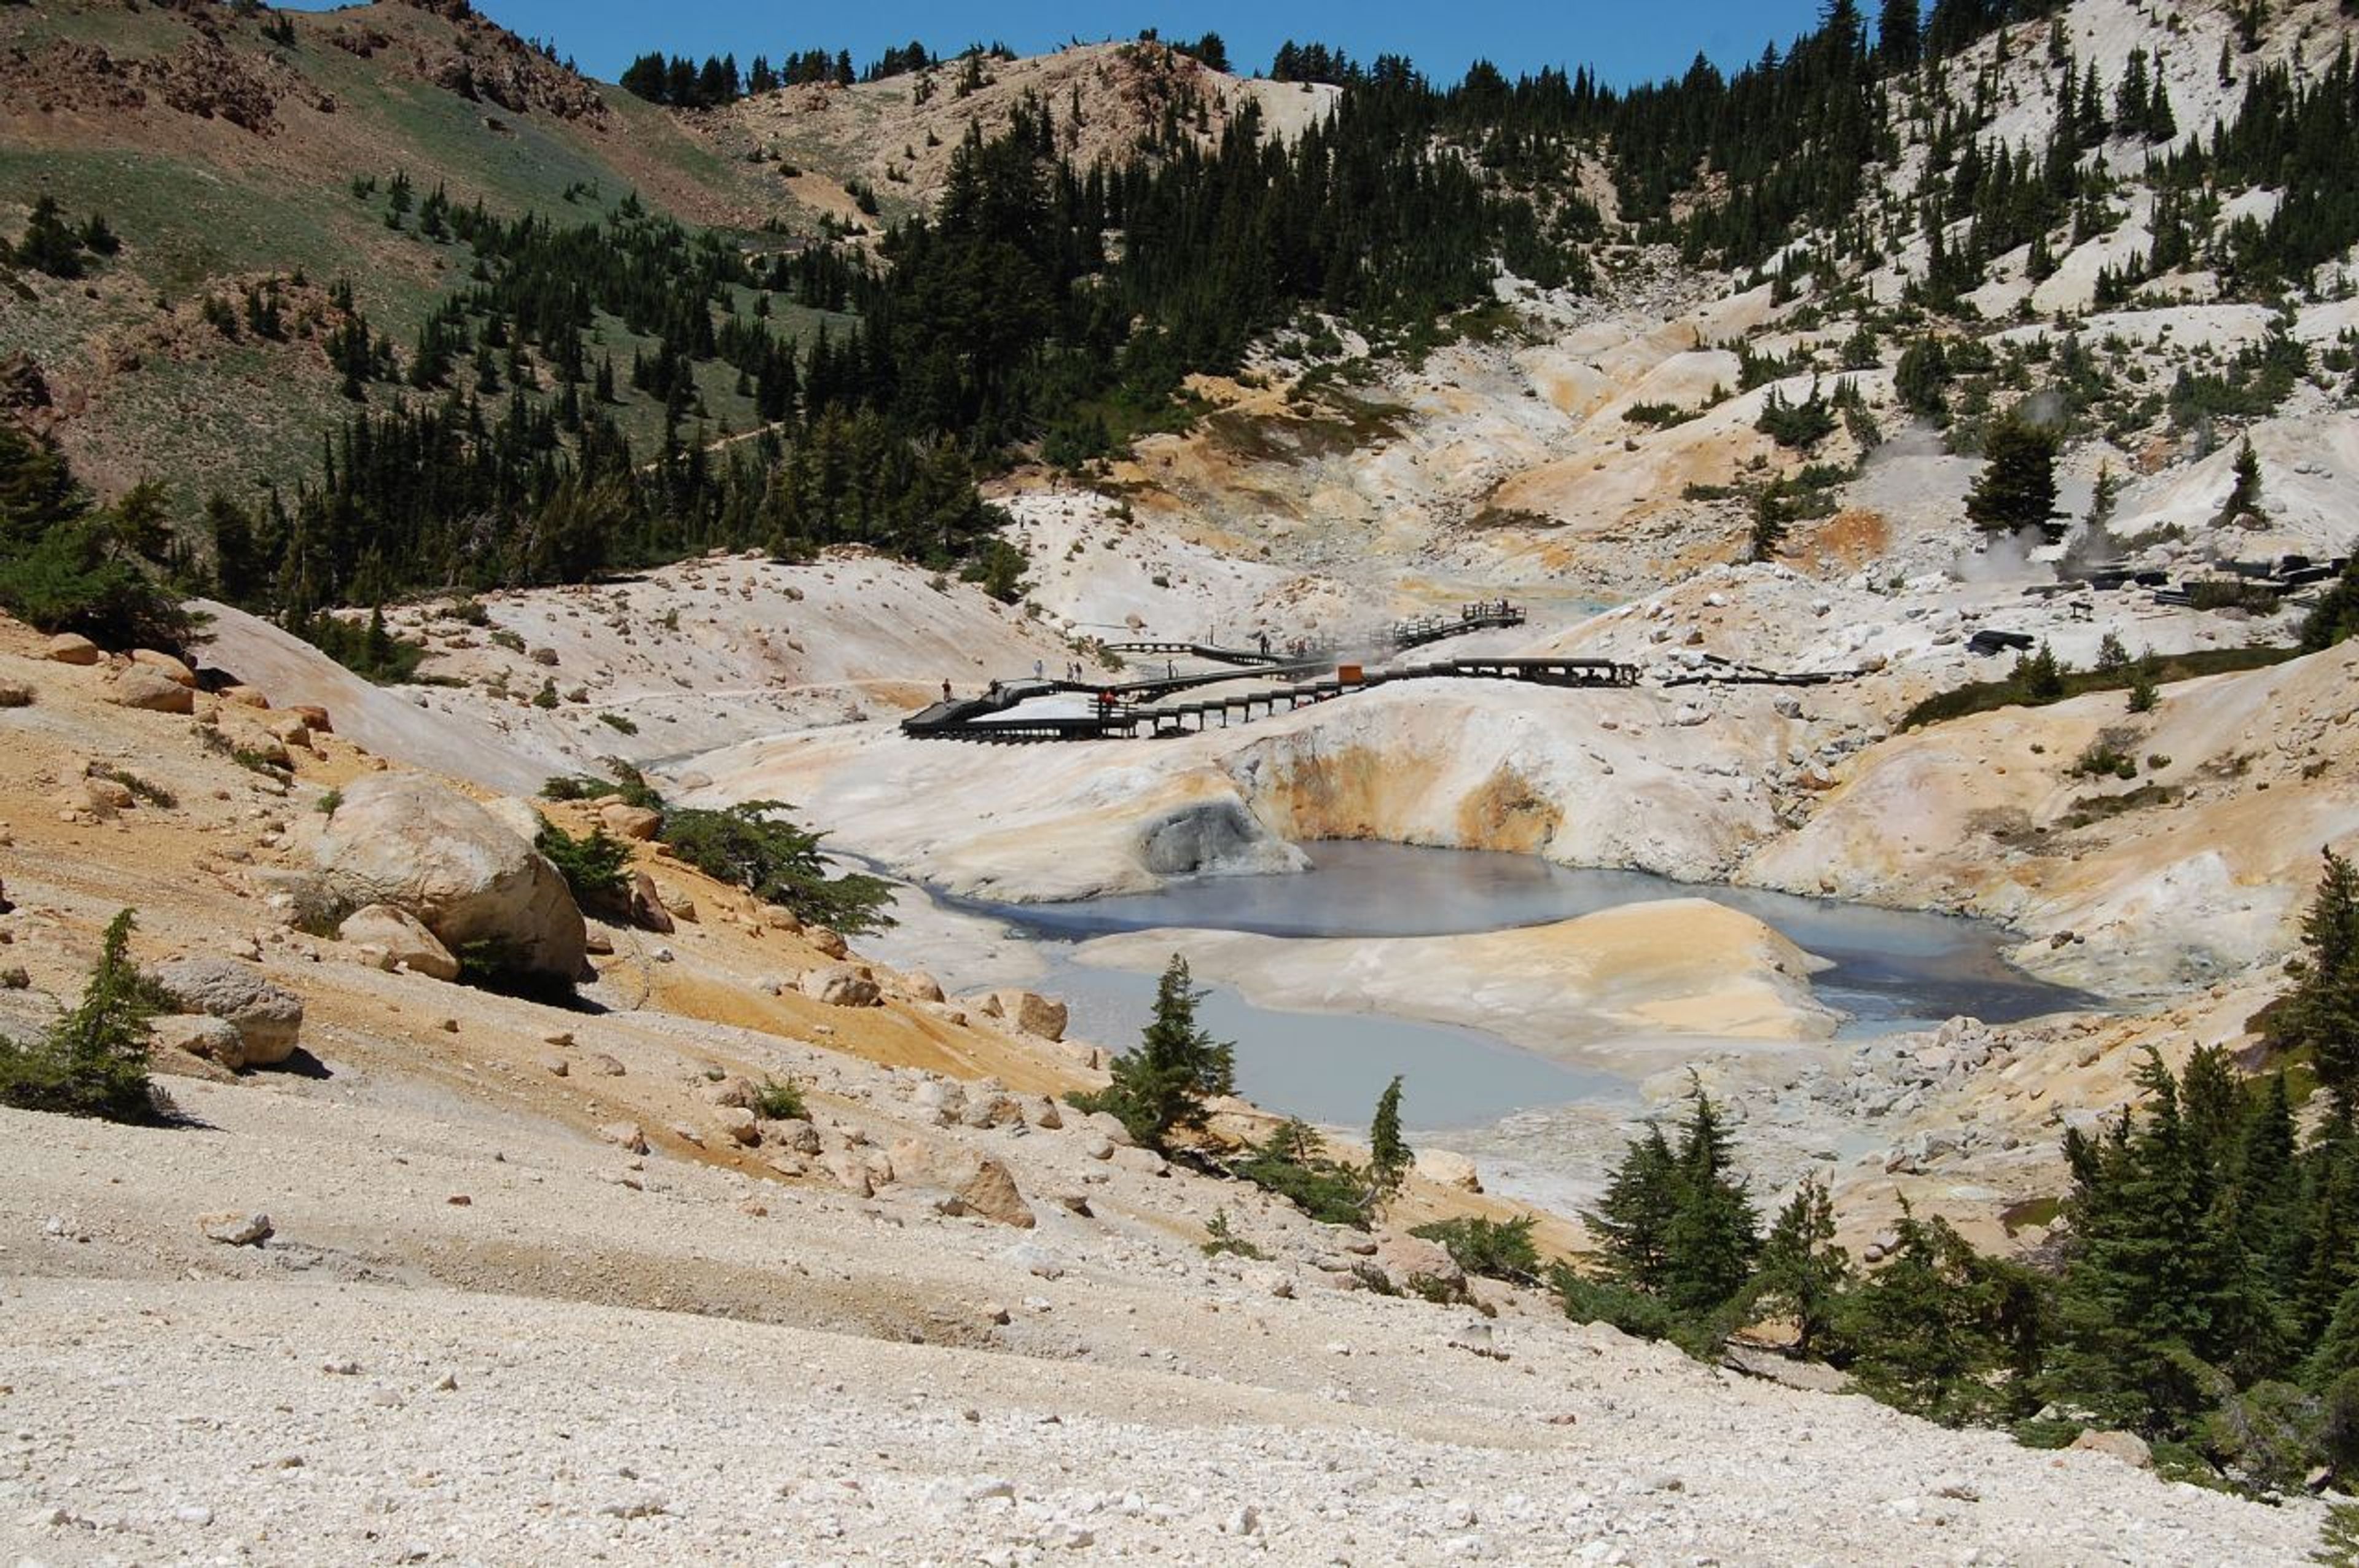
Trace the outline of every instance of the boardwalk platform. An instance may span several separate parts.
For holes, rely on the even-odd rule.
[[[1300,676],[1288,684],[1174,704],[1136,700],[1136,696],[1159,697],[1242,676],[1237,672],[1093,688],[1063,682],[1014,683],[993,697],[937,704],[902,721],[902,730],[912,737],[1008,743],[1170,737],[1245,724],[1353,693],[1407,681],[1453,678],[1506,680],[1563,687],[1628,687],[1638,683],[1638,666],[1608,660],[1563,658],[1464,658],[1363,674],[1347,680],[1340,675]],[[1093,710],[1087,714],[1027,716],[1007,712],[1027,699],[1056,691],[1093,692]]]
[[[1244,666],[1269,666],[1332,659],[1345,651],[1397,652],[1480,631],[1520,626],[1526,622],[1526,611],[1507,600],[1468,603],[1453,614],[1438,614],[1401,620],[1361,638],[1325,641],[1274,650],[1230,648],[1201,643],[1169,640],[1105,643],[1105,651],[1121,656],[1191,657],[1207,662]]]

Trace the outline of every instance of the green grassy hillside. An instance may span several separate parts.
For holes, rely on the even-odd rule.
[[[336,319],[325,291],[341,279],[371,328],[406,349],[440,298],[467,281],[475,259],[462,247],[386,228],[384,199],[356,199],[353,180],[406,171],[414,186],[506,217],[536,211],[560,223],[592,222],[626,195],[690,222],[747,228],[792,215],[776,186],[708,150],[668,114],[617,91],[587,83],[462,8],[380,5],[323,14],[142,9],[68,0],[46,7],[1,7],[0,237],[17,239],[40,197],[52,196],[73,224],[100,213],[123,245],[79,278],[60,279],[25,266],[0,270],[0,358],[27,355],[47,386],[49,406],[32,414],[102,492],[153,477],[186,509],[213,487],[237,491],[299,477],[351,412],[322,345]],[[205,305],[274,281],[288,305],[286,341],[226,336],[205,320]],[[744,430],[755,418],[724,371],[699,371],[712,423]],[[592,349],[625,363],[643,343],[610,322]],[[661,417],[626,389],[620,422],[636,437]]]

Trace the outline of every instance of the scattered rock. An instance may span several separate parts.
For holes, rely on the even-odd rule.
[[[194,712],[194,692],[151,667],[135,664],[121,668],[108,678],[103,694],[106,700],[119,707],[146,711],[186,716]]]
[[[822,1141],[817,1128],[810,1121],[799,1118],[760,1123],[765,1141],[787,1151],[804,1155],[816,1155],[821,1152]]]
[[[213,1057],[228,1066],[269,1065],[284,1062],[295,1049],[303,1017],[303,1001],[299,996],[273,983],[256,966],[219,957],[191,957],[168,961],[152,968],[147,974],[167,998],[186,1013],[202,1013],[229,1022],[238,1034],[237,1062]]]
[[[1450,1288],[1463,1288],[1465,1276],[1446,1249],[1436,1242],[1410,1235],[1407,1231],[1387,1227],[1376,1237],[1375,1262],[1396,1289],[1406,1291],[1420,1281],[1433,1281]]]
[[[625,840],[642,842],[653,840],[661,825],[661,814],[653,809],[623,804],[603,806],[599,813],[600,824],[613,836]]]
[[[158,1051],[179,1051],[226,1065],[241,1065],[245,1060],[243,1039],[236,1027],[227,1020],[205,1014],[168,1014],[150,1020],[152,1044]]]
[[[207,1216],[199,1222],[204,1236],[216,1243],[232,1246],[261,1246],[276,1233],[269,1216],[260,1213],[245,1214],[228,1212]]]
[[[915,1186],[940,1189],[955,1201],[945,1206],[945,1212],[971,1215],[999,1224],[1027,1229],[1036,1227],[1038,1218],[1024,1199],[1011,1174],[1003,1164],[962,1147],[906,1139],[895,1142],[889,1156],[896,1179]]]
[[[1068,1023],[1068,1009],[1063,1002],[1046,998],[1028,990],[1010,989],[994,992],[992,1000],[998,1005],[996,1013],[1017,1031],[1053,1042],[1061,1040]]]
[[[636,1122],[615,1122],[602,1125],[598,1130],[599,1136],[606,1141],[615,1144],[633,1154],[644,1155],[650,1152],[643,1129]]]
[[[44,646],[42,657],[51,662],[81,666],[96,665],[102,657],[101,650],[88,638],[76,633],[65,633],[51,636]]]
[[[1169,1177],[1170,1171],[1169,1164],[1162,1156],[1150,1150],[1134,1147],[1115,1147],[1111,1157],[1119,1168],[1156,1177]]]
[[[702,1098],[714,1107],[751,1108],[756,1105],[759,1092],[752,1082],[742,1076],[730,1075],[712,1083],[704,1089]]]
[[[837,964],[806,972],[800,979],[799,988],[803,994],[832,1005],[849,1007],[866,1007],[879,1004],[882,991],[871,974],[864,967]]]
[[[662,934],[672,934],[677,927],[652,878],[643,871],[634,872],[630,903],[630,917],[635,926]]]
[[[992,1222],[1021,1228],[1031,1228],[1038,1223],[1035,1215],[1023,1199],[1012,1175],[1001,1162],[986,1158],[979,1161],[974,1174],[957,1190],[957,1195],[969,1212]]]
[[[1476,1194],[1484,1192],[1475,1162],[1465,1155],[1443,1149],[1420,1149],[1416,1152],[1414,1168],[1416,1174],[1438,1184]]]
[[[182,661],[176,656],[155,650],[142,648],[133,650],[129,656],[135,665],[153,669],[179,686],[194,690],[198,685],[194,672]]]
[[[341,923],[337,935],[341,942],[381,947],[391,961],[419,974],[441,981],[455,981],[461,973],[458,961],[430,930],[404,910],[389,903],[370,903]]]
[[[2150,1450],[2146,1441],[2135,1433],[2124,1431],[2101,1431],[2091,1429],[2081,1432],[2070,1445],[2072,1450],[2102,1454],[2139,1469],[2149,1470],[2154,1466]]]

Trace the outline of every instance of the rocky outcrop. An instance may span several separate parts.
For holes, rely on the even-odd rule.
[[[340,942],[381,951],[386,967],[397,966],[439,980],[456,980],[461,968],[450,951],[422,923],[396,905],[376,903],[353,913],[337,929]]]
[[[1160,876],[1264,873],[1292,871],[1302,865],[1302,854],[1268,831],[1237,798],[1223,797],[1184,805],[1145,825],[1140,833],[1140,854],[1147,870]]]
[[[277,985],[256,966],[223,957],[185,957],[166,962],[148,970],[148,977],[170,1002],[187,1014],[201,1014],[223,1021],[235,1029],[236,1044],[233,1047],[216,1033],[190,1033],[181,1047],[195,1050],[194,1039],[207,1040],[205,1054],[228,1067],[277,1065],[288,1059],[296,1047],[305,1010],[301,998]]]
[[[342,798],[311,846],[314,861],[335,893],[354,903],[390,904],[417,919],[451,953],[482,944],[495,950],[503,962],[531,974],[569,982],[581,979],[586,968],[585,923],[561,875],[552,864],[484,808],[424,778],[382,773],[361,779],[344,789]]]

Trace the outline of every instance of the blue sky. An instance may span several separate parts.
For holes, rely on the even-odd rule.
[[[1489,58],[1511,74],[1548,65],[1594,65],[1606,81],[1622,84],[1678,72],[1700,49],[1723,65],[1750,59],[1772,38],[1781,46],[1815,21],[1821,0],[1560,0],[1554,5],[1516,4],[1510,0],[1429,0],[1419,4],[1320,1],[1277,5],[1226,0],[1005,0],[983,6],[923,0],[873,0],[856,6],[795,8],[743,0],[701,0],[653,7],[638,0],[475,0],[480,9],[520,35],[549,39],[591,74],[611,81],[633,56],[652,49],[696,57],[734,50],[741,60],[814,47],[849,49],[863,65],[888,45],[918,39],[946,54],[973,42],[1003,41],[1021,53],[1041,52],[1075,38],[1127,38],[1150,26],[1175,38],[1221,32],[1238,70],[1263,70],[1283,38],[1326,41],[1364,60],[1381,52],[1405,53],[1436,79],[1455,79],[1474,58]]]

